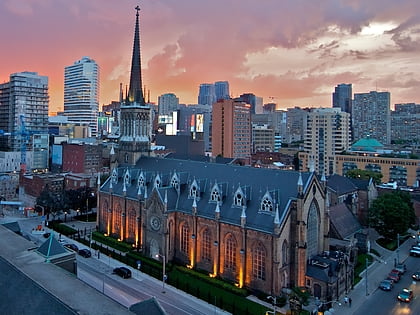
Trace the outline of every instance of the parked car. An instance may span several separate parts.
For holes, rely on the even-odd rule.
[[[78,251],[79,255],[81,255],[83,257],[87,258],[91,257],[91,251],[88,249],[81,249]]]
[[[391,273],[395,273],[398,274],[398,275],[401,279],[402,273],[399,269],[397,269],[395,268],[391,270]]]
[[[398,300],[404,302],[410,302],[413,298],[413,291],[411,289],[405,288],[399,293],[399,295],[397,297]]]
[[[392,290],[393,286],[393,281],[391,280],[386,280],[388,279],[381,281],[380,286],[379,284],[379,288],[385,291],[389,291]]]
[[[409,255],[410,253],[410,256],[416,257],[420,257],[420,250],[411,249]]]
[[[113,272],[114,273],[121,277],[125,279],[131,277],[131,273],[130,269],[129,269],[125,267],[118,267],[114,269]]]
[[[420,271],[418,271],[412,274],[412,279],[416,281],[420,281]]]
[[[398,282],[400,279],[399,275],[397,274],[399,273],[391,272],[388,275],[388,279],[390,279],[394,281],[394,282]]]
[[[64,244],[64,248],[65,247],[76,252],[77,253],[79,251],[77,246],[75,244],[69,243],[68,244]]]
[[[50,232],[47,232],[43,234],[44,238],[49,238],[51,234]]]
[[[401,274],[404,274],[406,271],[406,265],[404,264],[397,264],[394,269],[398,270],[398,272],[399,270]]]

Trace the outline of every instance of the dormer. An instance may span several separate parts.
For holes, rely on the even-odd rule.
[[[162,182],[161,179],[160,175],[158,174],[157,174],[154,180],[154,187],[157,188],[161,187]]]
[[[112,172],[111,179],[112,183],[115,184],[118,182],[118,175],[117,170],[115,167]]]
[[[139,176],[138,179],[137,183],[138,187],[142,187],[142,188],[146,186],[146,179],[144,174],[143,171],[142,171]]]
[[[180,180],[178,174],[175,172],[172,176],[170,184],[174,189],[178,191],[180,187]]]
[[[131,182],[131,175],[128,169],[127,169],[124,175],[124,183],[126,187],[130,186]]]
[[[216,182],[211,189],[210,198],[209,202],[214,203],[218,203],[222,201],[222,193],[220,188],[218,184]]]
[[[241,208],[246,205],[246,197],[241,187],[238,187],[234,195],[233,202],[233,206]]]
[[[274,205],[273,199],[271,196],[270,192],[267,191],[264,195],[261,201],[260,207],[260,211],[265,212],[272,212],[274,208],[273,209]]]
[[[200,200],[199,199],[199,187],[197,182],[196,179],[194,179],[190,186],[189,190],[189,194],[188,199]]]

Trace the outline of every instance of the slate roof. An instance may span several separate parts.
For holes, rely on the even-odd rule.
[[[367,191],[370,184],[371,184],[372,180],[372,178],[368,179],[369,180],[353,178],[349,178],[350,181],[360,190],[362,190]]]
[[[192,213],[192,206],[194,201],[189,195],[189,189],[194,180],[197,182],[199,193],[196,201],[197,207],[197,216],[214,219],[217,204],[211,200],[211,191],[216,183],[221,190],[223,196],[220,208],[220,221],[235,225],[240,225],[240,219],[243,208],[233,205],[234,195],[239,186],[246,196],[246,228],[272,233],[274,226],[275,211],[278,206],[280,223],[285,218],[291,202],[298,197],[298,182],[300,174],[303,182],[303,191],[305,192],[314,175],[314,173],[254,168],[243,166],[199,162],[190,160],[182,160],[162,158],[141,157],[135,167],[118,167],[118,183],[112,183],[112,194],[122,196],[125,187],[127,198],[139,199],[137,182],[139,175],[143,174],[146,178],[147,186],[147,197],[150,197],[153,187],[154,178],[159,174],[162,180],[167,186],[160,187],[157,191],[162,201],[167,198],[167,208],[168,212],[174,211]],[[270,192],[274,204],[273,211],[260,211],[261,201],[266,192]],[[181,182],[179,193],[169,185],[174,172],[183,173],[185,183]],[[112,180],[112,175],[102,186],[100,190],[105,193],[109,193]],[[131,183],[127,186],[123,184],[122,176],[128,169],[131,176]],[[140,194],[143,199],[144,193],[144,187]]]
[[[361,230],[361,226],[357,219],[347,207],[344,203],[341,203],[330,207],[330,223],[333,227],[334,231],[341,239],[345,239],[349,237],[358,231]]]
[[[47,259],[53,256],[64,254],[68,254],[68,251],[55,239],[53,235],[55,233],[51,233],[49,237],[37,250],[40,254],[47,258]]]
[[[153,296],[153,297],[147,300],[134,304],[129,307],[129,310],[136,314],[143,315],[145,314],[150,315],[164,315],[168,314],[165,311],[161,306],[158,300]]]
[[[342,195],[350,193],[357,191],[357,186],[350,179],[350,178],[342,176],[335,174],[334,174],[329,177],[328,178],[327,183],[327,187],[335,192],[339,195]]]

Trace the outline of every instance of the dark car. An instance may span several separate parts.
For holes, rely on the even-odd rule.
[[[67,248],[76,252],[77,253],[79,251],[78,248],[75,244],[70,243],[62,245]]]
[[[391,280],[385,280],[381,281],[381,282],[379,286],[379,288],[385,291],[389,291],[392,290],[393,286],[393,281]]]
[[[412,279],[416,281],[420,281],[420,271],[418,271],[412,274]]]
[[[125,267],[118,267],[114,269],[113,272],[114,273],[121,277],[125,279],[131,277],[131,273],[130,269],[129,269]]]
[[[81,255],[83,257],[87,258],[91,257],[91,251],[88,249],[82,249],[78,251],[79,255]]]
[[[44,238],[49,238],[51,234],[52,233],[47,232],[43,234]]]
[[[402,274],[403,274],[401,270],[396,268],[395,268],[391,270],[391,273],[395,273],[398,274],[398,275],[401,279]]]
[[[399,275],[397,274],[399,273],[390,272],[388,275],[388,279],[390,279],[394,281],[395,283],[399,281],[400,279]]]
[[[404,274],[406,271],[406,265],[404,264],[397,264],[394,269],[398,270],[401,273],[399,274]]]
[[[399,293],[399,295],[397,297],[398,300],[404,302],[410,302],[413,298],[413,291],[411,289],[405,288]]]

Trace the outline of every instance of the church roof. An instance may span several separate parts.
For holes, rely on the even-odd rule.
[[[278,205],[280,222],[285,218],[292,201],[298,197],[298,189],[299,173],[302,178],[303,189],[304,193],[313,177],[313,173],[267,169],[263,169],[241,166],[162,158],[141,157],[137,164],[129,169],[131,176],[131,181],[128,186],[123,184],[123,177],[128,167],[118,169],[118,180],[112,182],[112,194],[123,196],[123,187],[125,187],[127,199],[139,199],[138,177],[142,174],[146,179],[147,197],[150,197],[153,190],[155,178],[159,177],[161,181],[161,186],[155,189],[162,201],[167,198],[167,211],[174,211],[188,213],[192,213],[194,199],[190,194],[190,188],[193,182],[197,184],[198,192],[196,200],[198,216],[214,219],[217,203],[211,200],[212,191],[217,187],[221,196],[220,213],[220,221],[235,225],[240,225],[240,219],[242,212],[242,207],[234,204],[234,196],[238,191],[242,192],[245,198],[246,216],[246,226],[251,229],[272,232],[274,227],[275,210]],[[173,173],[188,175],[184,181],[180,183],[178,190],[171,186]],[[272,211],[261,211],[262,198],[268,194],[272,199]],[[102,185],[100,190],[105,193],[109,193],[112,176]],[[145,187],[142,187],[140,199],[144,196]]]
[[[351,151],[360,151],[371,152],[375,152],[379,149],[383,149],[384,146],[378,141],[376,139],[370,138],[363,138],[355,142],[351,147]]]
[[[357,191],[357,187],[350,178],[336,174],[334,174],[329,177],[328,178],[327,183],[327,187],[338,195],[342,195],[350,193]]]
[[[345,239],[349,237],[355,233],[361,230],[361,226],[356,218],[344,203],[341,203],[330,207],[330,222],[334,231],[338,234],[337,237],[341,239]]]

